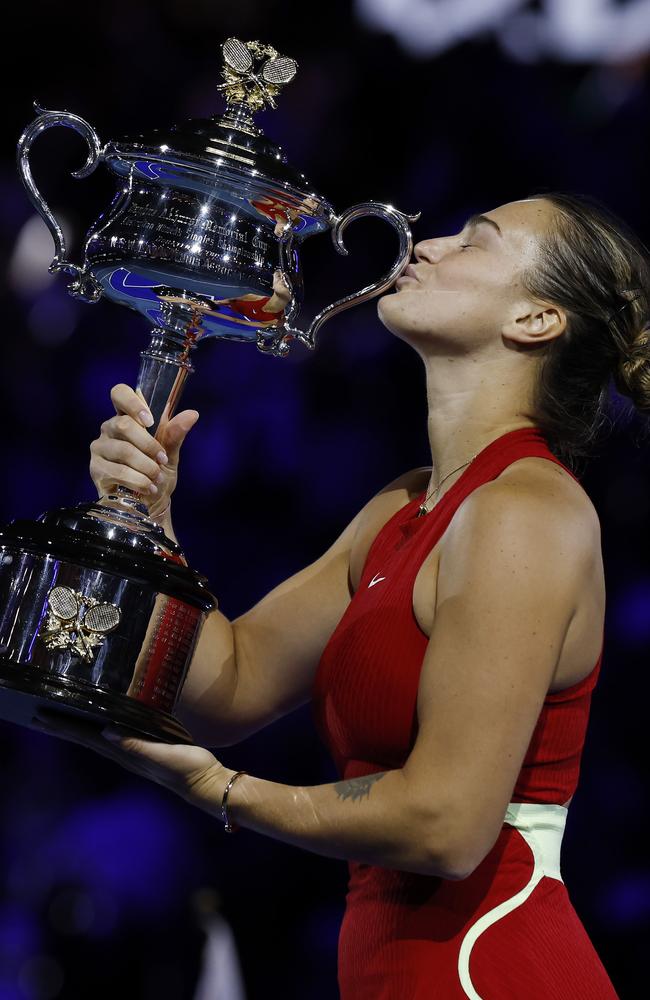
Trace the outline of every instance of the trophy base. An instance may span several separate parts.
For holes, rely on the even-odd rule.
[[[204,620],[217,601],[207,590],[205,578],[189,568],[179,548],[158,526],[130,510],[93,503],[47,512],[35,521],[16,521],[0,528],[0,718],[29,727],[39,712],[74,716],[100,728],[109,724],[122,727],[145,739],[193,745],[193,738],[173,715]]]
[[[136,736],[168,743],[195,744],[192,736],[171,714],[137,703],[132,700],[76,682],[68,678],[45,676],[42,672],[19,666],[4,658],[0,658],[0,719],[29,727],[38,714],[72,716],[96,723],[98,731],[107,725],[123,727]]]

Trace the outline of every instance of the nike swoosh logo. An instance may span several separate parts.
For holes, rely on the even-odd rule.
[[[373,586],[377,583],[381,581],[386,579],[385,577],[376,575],[375,573],[375,575],[371,581],[369,582],[368,587],[369,588]]]

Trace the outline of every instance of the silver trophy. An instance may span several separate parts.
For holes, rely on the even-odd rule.
[[[254,342],[262,352],[284,357],[294,339],[312,349],[320,326],[339,312],[387,291],[411,258],[413,246],[409,223],[420,218],[369,200],[338,214],[253,121],[255,112],[275,104],[280,89],[294,78],[298,65],[268,45],[231,38],[222,45],[225,114],[102,144],[92,126],[73,113],[42,110],[20,137],[17,164],[28,195],[52,233],[56,252],[49,270],[71,274],[70,295],[92,304],[103,296],[142,313],[151,326],[150,344],[143,352],[137,385],[154,416],[153,434],[172,417],[191,367],[190,356],[198,341],[209,338]],[[189,567],[182,551],[149,516],[140,495],[122,487],[96,501],[46,512],[34,521],[16,520],[0,529],[0,717],[28,725],[41,707],[73,713],[98,722],[123,725],[149,738],[193,742],[173,713],[203,622],[216,603],[205,578]],[[28,161],[33,142],[45,129],[61,125],[77,131],[89,144],[88,160],[73,176],[83,179],[103,161],[119,179],[115,198],[87,233],[81,265],[68,260],[63,232],[34,183]],[[390,271],[377,282],[323,309],[305,330],[294,325],[304,296],[299,249],[304,238],[329,229],[337,252],[347,254],[342,235],[350,221],[367,215],[383,218],[397,231],[400,251]],[[280,300],[277,281],[285,291]]]

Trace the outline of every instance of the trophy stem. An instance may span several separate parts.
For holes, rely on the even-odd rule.
[[[155,422],[149,430],[156,437],[161,426],[172,418],[181,396],[188,375],[195,371],[189,360],[190,351],[194,348],[201,331],[197,326],[192,325],[181,333],[165,328],[154,328],[148,348],[141,352],[141,362],[136,388],[140,391],[152,414]]]
[[[141,361],[136,388],[141,393],[153,416],[154,422],[149,430],[158,440],[161,428],[172,418],[177,407],[187,378],[194,370],[188,357],[203,333],[200,313],[192,309],[190,318],[186,306],[173,306],[165,312],[166,327],[153,327],[149,345],[141,354]],[[116,492],[101,499],[141,517],[148,518],[148,510],[139,493],[124,486],[118,486]]]

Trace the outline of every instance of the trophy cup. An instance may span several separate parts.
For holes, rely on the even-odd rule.
[[[101,144],[93,127],[75,114],[37,109],[38,117],[23,131],[18,144],[18,168],[29,197],[51,231],[56,251],[49,271],[64,271],[73,277],[67,288],[73,297],[93,304],[103,296],[142,313],[151,326],[150,344],[142,353],[137,385],[154,416],[153,435],[173,414],[191,366],[190,354],[201,339],[214,338],[254,342],[259,350],[282,358],[295,340],[312,349],[319,326],[339,312],[386,291],[411,258],[413,243],[408,223],[420,218],[369,200],[338,214],[253,121],[254,113],[275,103],[279,90],[294,78],[298,65],[268,45],[231,38],[222,45],[226,113]],[[0,529],[0,717],[28,726],[42,707],[105,724],[123,725],[147,738],[192,743],[191,736],[173,714],[202,625],[217,603],[204,577],[189,567],[182,551],[148,515],[148,508],[137,493],[121,487],[96,501],[45,512],[33,521],[15,520]],[[399,254],[392,268],[381,280],[326,307],[304,331],[294,325],[304,296],[298,247],[306,237],[329,229],[337,252],[347,254],[342,235],[351,220],[370,215],[387,220],[399,235]],[[87,163],[72,175],[84,179],[102,161],[118,177],[114,201],[87,232],[81,265],[69,261],[62,230],[32,180],[29,153],[38,134],[56,125],[72,128],[89,143]],[[279,274],[290,296],[284,309],[274,309],[274,283]]]

